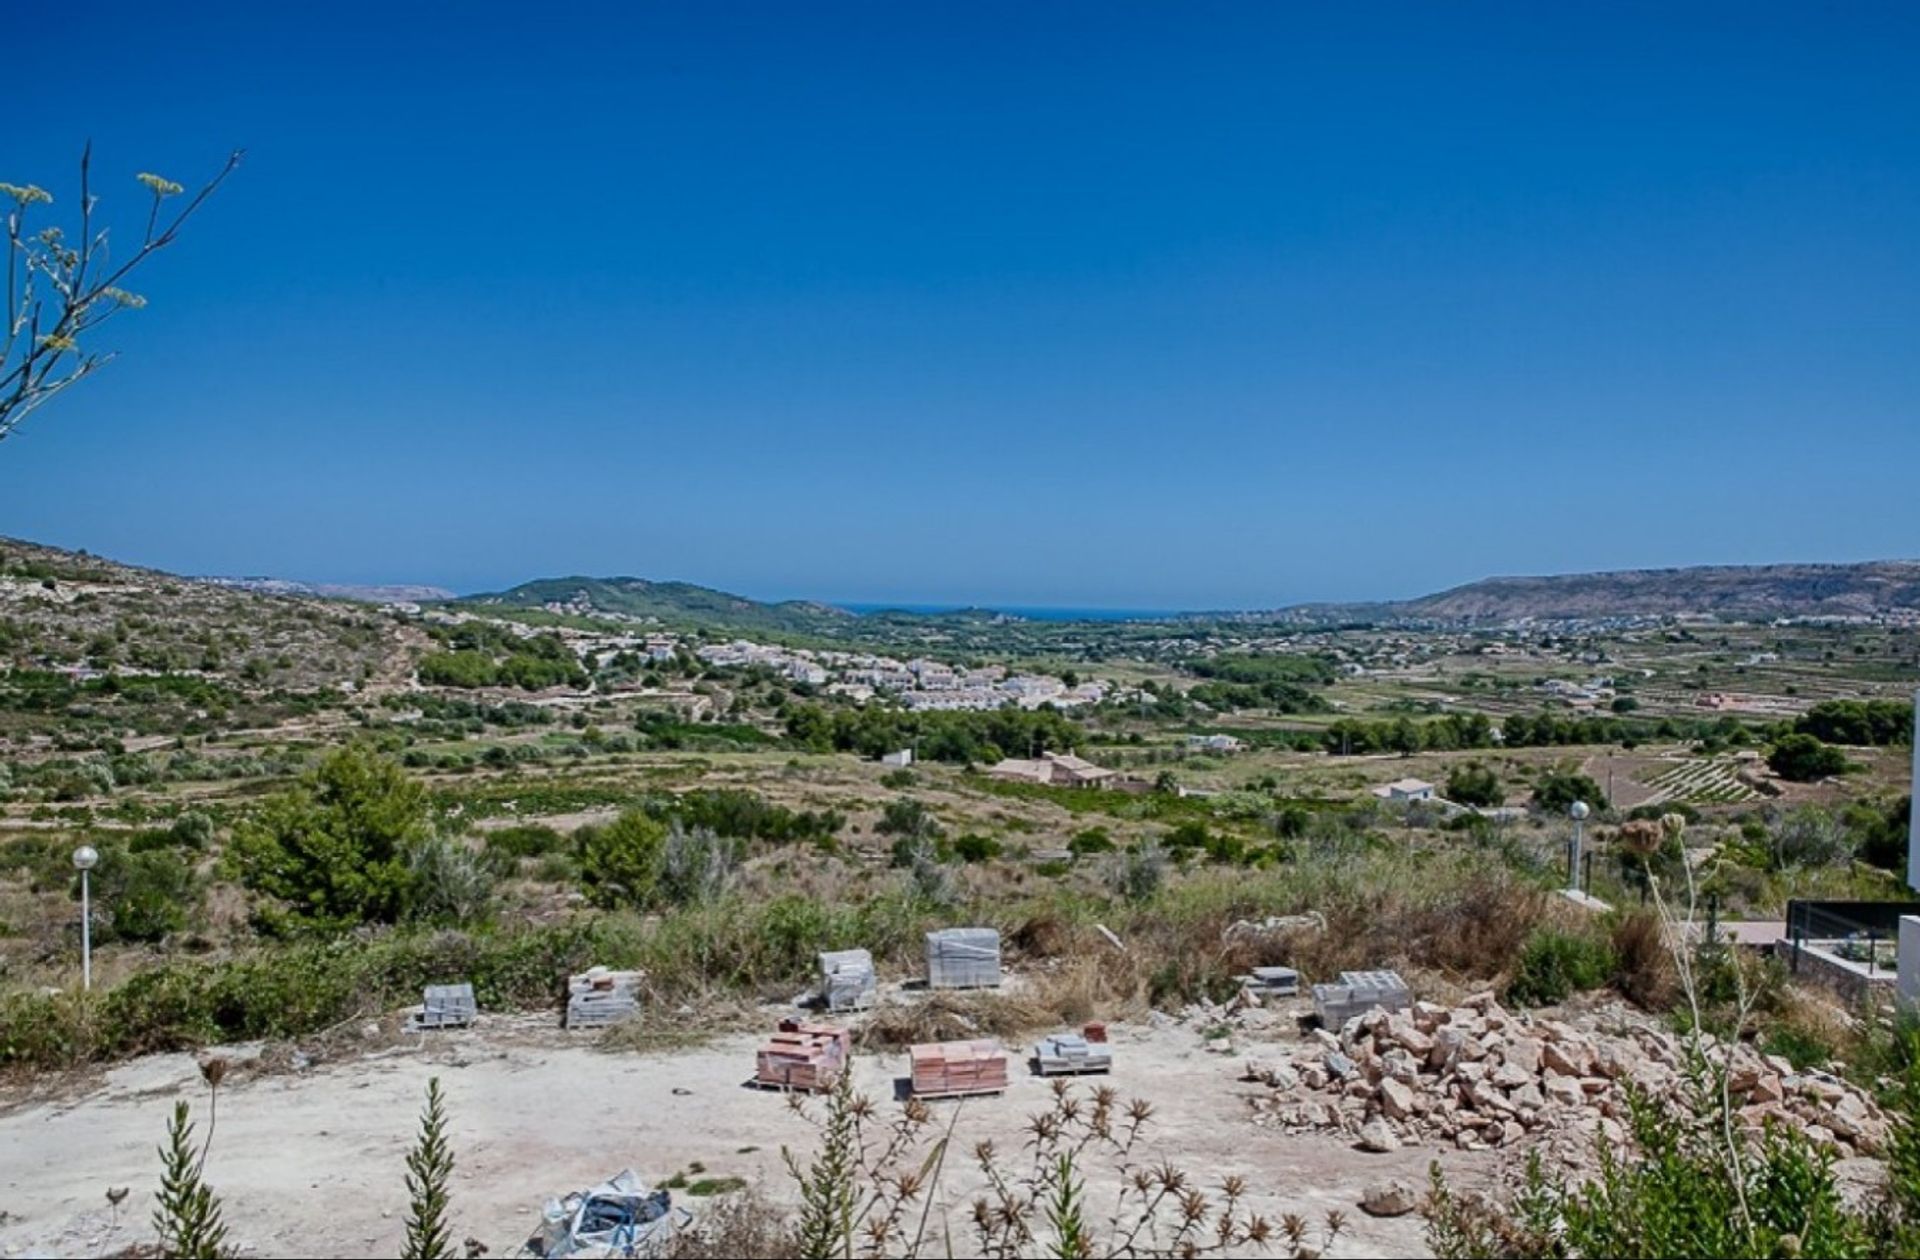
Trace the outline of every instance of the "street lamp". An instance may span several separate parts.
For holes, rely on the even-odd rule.
[[[1576,800],[1570,807],[1569,811],[1573,824],[1570,860],[1571,865],[1569,887],[1576,893],[1580,891],[1580,870],[1582,854],[1582,845],[1583,821],[1589,816],[1590,808],[1584,801]]]
[[[82,845],[73,852],[72,859],[73,865],[80,873],[82,889],[82,933],[83,989],[90,990],[91,983],[90,914],[90,893],[89,872],[99,861],[99,854],[92,846]]]

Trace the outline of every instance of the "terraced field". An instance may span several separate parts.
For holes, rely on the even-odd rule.
[[[1693,758],[1679,761],[1647,781],[1654,793],[1645,803],[1652,804],[1674,802],[1693,804],[1713,804],[1738,803],[1759,798],[1761,794],[1738,777],[1738,763],[1730,758]]]

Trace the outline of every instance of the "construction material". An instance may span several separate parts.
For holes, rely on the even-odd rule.
[[[928,980],[929,987],[935,989],[954,989],[996,987],[1001,983],[1001,958],[999,933],[992,928],[948,928],[927,933],[925,938]]]
[[[754,1083],[766,1087],[814,1092],[829,1090],[846,1069],[851,1055],[851,1033],[849,1029],[788,1019],[781,1021],[775,1034],[757,1053]]]
[[[1043,1076],[1110,1072],[1112,1065],[1112,1048],[1103,1042],[1096,1042],[1081,1034],[1063,1033],[1046,1037],[1035,1045],[1034,1055],[1038,1073]]]
[[[920,1098],[960,1097],[1004,1092],[1008,1084],[1007,1055],[999,1044],[991,1040],[914,1044],[910,1049],[912,1094]]]
[[[1108,1042],[1107,1026],[1104,1022],[1096,1021],[1090,1021],[1083,1026],[1082,1035],[1090,1042],[1104,1044]]]
[[[833,1011],[864,1009],[873,1005],[877,998],[877,978],[871,954],[862,948],[849,950],[822,952],[818,956],[821,979],[821,994],[826,1010]]]
[[[569,978],[565,1026],[569,1028],[602,1027],[618,1022],[637,1013],[639,1005],[639,989],[645,973],[637,971],[614,971],[597,966]]]
[[[670,1191],[652,1191],[629,1169],[594,1187],[546,1201],[540,1225],[524,1245],[523,1254],[555,1260],[566,1257],[658,1257],[667,1254],[676,1235],[693,1221],[690,1212],[672,1206]]]
[[[1389,1011],[1405,1011],[1411,1004],[1411,995],[1407,985],[1396,972],[1384,970],[1342,971],[1338,984],[1319,984],[1312,986],[1316,1012],[1323,1026],[1338,1029],[1349,1019],[1377,1008]]]
[[[1252,989],[1259,997],[1290,997],[1299,995],[1300,976],[1296,969],[1280,966],[1255,967],[1249,974],[1237,977],[1243,988]]]
[[[474,1021],[477,1009],[473,986],[469,983],[448,985],[430,985],[425,987],[422,1007],[416,1018],[416,1026],[422,1028],[458,1028],[470,1026]]]

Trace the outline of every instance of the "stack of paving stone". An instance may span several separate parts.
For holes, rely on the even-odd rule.
[[[928,980],[929,987],[935,989],[954,989],[996,987],[1001,983],[1001,954],[999,932],[990,928],[948,928],[927,933],[925,938]]]
[[[565,1026],[569,1028],[600,1027],[616,1023],[635,1014],[639,1006],[639,990],[645,974],[639,971],[615,971],[597,965],[584,973],[569,977]]]
[[[851,1053],[851,1034],[849,1029],[788,1019],[781,1021],[775,1034],[756,1054],[755,1084],[783,1089],[817,1092],[829,1089],[847,1067]]]
[[[910,1049],[912,1093],[918,1097],[952,1097],[1005,1092],[1008,1085],[1007,1056],[999,1044],[991,1040],[915,1044]]]

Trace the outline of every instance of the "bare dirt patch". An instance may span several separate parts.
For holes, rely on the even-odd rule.
[[[459,1165],[454,1207],[458,1229],[509,1255],[533,1228],[544,1195],[594,1183],[628,1165],[655,1182],[697,1163],[713,1178],[739,1177],[781,1203],[791,1199],[779,1149],[811,1149],[816,1130],[779,1095],[747,1087],[757,1035],[731,1034],[701,1047],[668,1053],[608,1053],[581,1037],[502,1018],[465,1032],[415,1037],[307,1069],[240,1073],[223,1089],[208,1177],[224,1199],[235,1239],[255,1255],[358,1256],[397,1254],[407,1206],[401,1174],[427,1081],[438,1074],[447,1092]],[[1196,1031],[1179,1026],[1115,1025],[1115,1088],[1155,1103],[1154,1148],[1209,1184],[1236,1173],[1251,1183],[1253,1207],[1267,1215],[1344,1213],[1349,1231],[1335,1251],[1348,1257],[1422,1254],[1420,1218],[1373,1219],[1356,1209],[1365,1187],[1388,1177],[1423,1186],[1429,1160],[1439,1158],[1456,1184],[1482,1185],[1496,1168],[1497,1155],[1412,1147],[1369,1155],[1339,1136],[1281,1133],[1252,1123],[1253,1100],[1266,1090],[1239,1082],[1241,1059],[1211,1052]],[[125,1064],[62,1096],[15,1092],[0,1099],[0,1252],[105,1255],[147,1237],[158,1144],[175,1099],[188,1098],[205,1127],[206,1094],[192,1056],[167,1054]],[[935,1105],[942,1127],[958,1108],[956,1151],[967,1152],[987,1137],[1004,1153],[1020,1151],[1026,1118],[1049,1107],[1052,1085],[1018,1067],[1006,1096]],[[888,1114],[907,1063],[900,1053],[856,1057],[856,1082]],[[962,1243],[977,1179],[964,1159],[951,1164],[936,1201]],[[107,1207],[107,1187],[134,1188],[116,1214]]]

